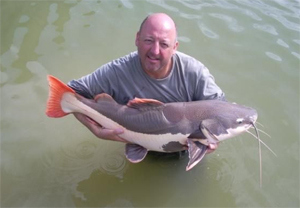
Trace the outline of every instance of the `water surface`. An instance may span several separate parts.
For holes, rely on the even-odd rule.
[[[163,1],[102,0],[96,1],[15,1],[1,0],[1,68],[0,75],[1,97],[1,207],[299,207],[299,116],[300,4],[295,0],[283,1],[251,0]],[[216,81],[226,94],[228,100],[247,105],[257,109],[262,127],[272,138],[261,134],[262,139],[276,152],[277,158],[263,146],[262,150],[263,188],[259,187],[259,168],[258,145],[251,135],[245,134],[223,142],[213,154],[207,155],[201,163],[189,172],[184,171],[189,158],[178,159],[170,157],[161,158],[149,155],[141,164],[131,164],[124,158],[124,145],[120,143],[103,141],[96,138],[72,116],[56,119],[47,118],[44,113],[48,92],[46,75],[51,74],[66,82],[90,73],[101,65],[135,50],[134,39],[140,24],[146,15],[155,12],[166,12],[176,21],[180,43],[179,50],[195,57],[204,63],[215,77]]]

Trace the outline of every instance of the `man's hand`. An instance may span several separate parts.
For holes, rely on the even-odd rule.
[[[218,143],[214,143],[216,144],[210,144],[208,145],[208,149],[206,154],[208,154],[214,152],[218,147]]]
[[[103,128],[102,126],[90,118],[80,113],[73,113],[76,118],[84,125],[97,137],[101,139],[110,140],[116,141],[123,142],[127,143],[127,141],[117,135],[124,133],[123,129],[113,129],[115,130]]]

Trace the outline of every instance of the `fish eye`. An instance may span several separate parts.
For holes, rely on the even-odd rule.
[[[243,118],[239,118],[235,121],[239,124],[242,124],[244,120]]]

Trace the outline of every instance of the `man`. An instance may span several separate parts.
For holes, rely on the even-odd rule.
[[[155,13],[147,17],[142,23],[139,30],[136,35],[135,44],[137,47],[137,51],[103,65],[94,72],[77,80],[73,80],[67,84],[84,97],[91,98],[100,93],[106,93],[110,95],[120,104],[125,104],[131,99],[136,97],[141,98],[149,98],[158,100],[165,103],[172,102],[185,102],[198,100],[215,99],[225,99],[225,96],[221,89],[215,84],[213,77],[202,63],[187,55],[177,51],[178,46],[176,26],[174,22],[168,15],[161,13]],[[78,113],[74,116],[98,137],[104,139],[125,142],[127,142],[118,135],[124,132],[122,129],[106,129],[101,126],[84,115]],[[210,145],[210,152],[218,147],[216,145]]]

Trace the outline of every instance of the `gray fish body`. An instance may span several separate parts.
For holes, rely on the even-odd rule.
[[[188,102],[183,102],[160,104],[146,104],[135,107],[129,107],[126,105],[121,105],[111,100],[105,100],[99,99],[95,101],[82,98],[79,100],[103,115],[113,120],[128,130],[145,134],[155,135],[168,134],[166,133],[176,134],[180,133],[190,138],[202,140],[207,139],[201,128],[203,123],[207,125],[211,134],[216,137],[216,142],[222,140],[222,134],[226,139],[226,135],[230,136],[228,130],[237,128],[242,125],[246,125],[250,127],[257,117],[257,113],[254,109],[244,106],[218,100],[212,100]],[[221,136],[220,139],[217,138]]]

